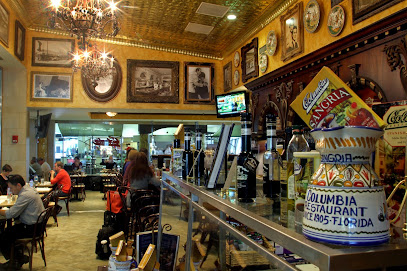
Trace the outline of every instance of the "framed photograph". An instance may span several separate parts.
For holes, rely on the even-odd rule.
[[[72,102],[72,73],[59,73],[37,72],[31,72],[31,101],[41,101],[64,102]]]
[[[299,54],[303,52],[303,41],[304,37],[303,32],[303,27],[302,6],[302,2],[296,4],[293,8],[288,10],[288,12],[280,17],[281,22],[282,44],[282,61],[286,61]]]
[[[223,68],[224,78],[224,92],[226,92],[232,89],[232,62],[228,62]]]
[[[0,41],[7,47],[8,47],[9,37],[9,26],[10,16],[9,12],[5,7],[1,1],[0,2]]]
[[[214,103],[214,63],[205,63],[185,62],[185,103]]]
[[[22,61],[24,60],[25,40],[25,29],[22,25],[17,19],[15,22],[15,39],[14,54]]]
[[[242,72],[242,82],[244,83],[250,79],[251,78],[257,77],[259,75],[258,58],[258,38],[256,37],[248,44],[241,48],[242,66],[241,64]]]
[[[389,7],[394,5],[403,1],[404,0],[352,0],[352,11],[353,25],[354,25],[380,12],[388,8]]]
[[[337,5],[343,1],[344,0],[331,0],[331,8]]]
[[[137,60],[127,59],[127,102],[162,103],[179,103],[179,62],[165,61]]]
[[[60,67],[72,67],[72,55],[74,51],[75,47],[75,39],[62,39],[44,38],[32,37],[32,66]]]
[[[113,70],[112,74],[108,75],[109,76],[99,78],[96,82],[94,82],[88,78],[85,77],[83,73],[81,73],[81,77],[82,85],[84,89],[86,94],[93,100],[100,102],[107,102],[111,100],[116,97],[120,90],[122,82],[122,71],[120,65],[115,57],[113,64]]]

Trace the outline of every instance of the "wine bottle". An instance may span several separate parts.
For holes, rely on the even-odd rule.
[[[279,154],[276,149],[276,142],[277,138],[276,133],[276,116],[271,114],[267,114],[266,117],[267,139],[267,149],[263,157],[263,192],[265,196],[273,199],[273,209],[279,209],[280,177]]]
[[[193,175],[192,169],[193,165],[193,154],[191,150],[191,142],[190,131],[186,129],[185,128],[184,139],[184,144],[185,146],[182,158],[182,179],[188,181]]]
[[[237,162],[237,180],[238,196],[238,200],[242,202],[252,202],[254,197],[256,199],[256,169],[258,165],[258,161],[254,157],[251,151],[251,113],[241,113],[241,130],[242,152],[239,154]]]
[[[202,134],[201,129],[197,129],[196,132],[196,150],[194,153],[194,163],[195,161],[194,168],[194,174],[195,184],[199,186],[204,185],[204,175],[205,171],[204,164],[205,155],[204,151],[202,147]]]
[[[301,168],[296,159],[294,159],[294,152],[303,152],[310,151],[309,146],[302,133],[301,126],[297,125],[293,125],[293,134],[292,138],[289,143],[287,149],[287,202],[288,224],[292,226],[295,219],[295,185],[296,181],[299,177],[299,172]]]

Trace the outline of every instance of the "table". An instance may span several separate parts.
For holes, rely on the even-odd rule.
[[[3,195],[5,196],[0,196],[0,207],[8,207],[8,208],[13,206],[15,204],[16,200],[9,202],[7,200],[7,195]],[[7,227],[11,227],[12,225],[12,219],[7,219]],[[16,198],[19,196],[14,197]],[[2,217],[1,215],[0,217]]]
[[[48,193],[53,189],[50,187],[36,187],[35,190],[40,194],[44,194]]]
[[[37,182],[36,187],[52,187],[55,185],[50,183],[52,182],[45,182],[43,183],[38,183]]]

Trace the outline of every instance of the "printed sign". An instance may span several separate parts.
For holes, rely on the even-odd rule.
[[[407,105],[402,105],[400,106],[394,106],[390,107],[383,117],[383,119],[387,124],[384,135],[384,139],[393,147],[402,147],[406,146],[407,141]]]

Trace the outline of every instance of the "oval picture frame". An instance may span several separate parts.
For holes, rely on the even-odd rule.
[[[91,80],[87,78],[81,72],[81,77],[82,85],[84,89],[86,94],[93,100],[100,102],[107,102],[111,100],[116,97],[120,90],[122,82],[122,71],[120,66],[116,58],[113,63],[113,66],[117,72],[112,75],[109,75],[113,78],[102,78],[100,81],[104,84],[94,86]]]
[[[304,10],[303,20],[304,22],[304,26],[307,32],[311,33],[315,32],[319,25],[321,12],[320,13],[320,8],[318,2],[315,0],[310,0],[307,4]]]
[[[266,45],[266,51],[268,55],[272,56],[275,54],[277,46],[278,40],[277,42],[277,37],[274,30],[269,31],[269,32],[267,36]]]
[[[240,79],[240,75],[238,70],[235,70],[233,78],[234,84],[236,87],[239,83]]]
[[[339,5],[335,5],[330,11],[328,17],[328,21],[327,26],[329,34],[334,37],[339,35],[343,29],[345,23],[346,15],[344,9]]]
[[[234,63],[234,67],[238,68],[237,67],[239,66],[240,62],[240,55],[238,51],[236,51],[234,55],[233,62]]]

